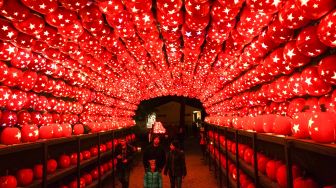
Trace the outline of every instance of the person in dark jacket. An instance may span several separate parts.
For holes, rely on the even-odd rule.
[[[132,147],[131,146],[127,144],[125,139],[120,139],[119,142],[120,143],[116,146],[115,153],[117,160],[116,168],[118,173],[117,172],[118,178],[119,180],[122,185],[122,188],[128,188],[129,186],[129,182],[130,168],[133,156],[134,151]]]
[[[182,178],[184,178],[187,174],[185,159],[185,155],[184,152],[179,149],[179,142],[175,139],[170,145],[170,151],[167,158],[167,163],[164,170],[164,174],[167,175],[168,173],[170,180],[171,188],[176,188],[174,187],[181,188],[182,186]]]
[[[166,156],[165,152],[163,148],[160,144],[160,137],[157,135],[155,135],[153,141],[150,146],[147,147],[144,152],[143,157],[143,163],[145,171],[145,172],[150,171],[150,161],[154,159],[158,172],[162,173],[161,172],[166,162]]]

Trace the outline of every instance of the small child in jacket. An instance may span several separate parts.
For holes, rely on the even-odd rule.
[[[155,160],[151,160],[153,161],[150,161],[150,170],[145,173],[144,180],[144,188],[162,188],[162,177],[160,171],[159,173],[156,167]]]

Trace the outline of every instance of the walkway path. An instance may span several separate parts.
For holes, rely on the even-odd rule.
[[[210,171],[206,163],[201,160],[201,152],[200,148],[197,143],[196,139],[191,138],[186,141],[186,155],[187,175],[183,181],[183,188],[217,188],[219,184],[216,184],[216,180],[214,176]],[[138,161],[131,173],[130,180],[130,188],[143,188],[143,180],[144,172],[141,160]],[[169,180],[169,176],[163,176],[163,188],[170,188]]]

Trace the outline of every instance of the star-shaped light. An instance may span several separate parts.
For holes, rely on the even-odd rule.
[[[313,78],[310,77],[307,77],[305,80],[305,84],[306,82],[307,84],[309,85],[307,86],[312,85],[311,80]]]
[[[273,0],[272,6],[273,4],[275,7],[279,7],[278,6],[281,1],[282,0]]]
[[[14,34],[14,32],[10,31],[12,32],[8,32],[7,35],[9,38],[12,38]]]
[[[45,9],[46,7],[46,5],[44,3],[39,5],[40,9]]]
[[[143,18],[144,22],[146,23],[150,21],[150,17],[147,15],[146,14]]]
[[[308,0],[300,0],[301,4],[301,6],[309,6],[306,4],[310,1]]]
[[[287,56],[291,59],[293,59],[291,58],[297,54],[294,53],[294,49],[292,49],[287,52]]]

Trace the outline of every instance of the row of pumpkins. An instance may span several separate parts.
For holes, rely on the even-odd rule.
[[[300,113],[295,113],[292,117],[275,114],[268,114],[255,116],[235,117],[217,117],[214,119],[208,117],[207,122],[217,124],[222,126],[233,127],[239,129],[254,131],[260,133],[272,133],[278,135],[290,135],[295,138],[302,139],[307,139],[309,138],[317,142],[324,143],[332,143],[336,141],[336,112],[298,112]]]
[[[41,126],[39,127],[33,124],[27,124],[23,125],[20,129],[16,127],[7,127],[3,128],[0,132],[0,143],[6,145],[10,145],[23,143],[28,142],[36,142],[39,140],[46,140],[55,138],[70,137],[73,135],[81,135],[85,133],[95,133],[119,128],[117,127],[112,127],[110,123],[90,123],[86,125],[81,124],[77,124],[73,125],[66,123],[61,124],[54,124]],[[127,140],[132,140],[136,137],[133,133],[132,135],[126,136]]]
[[[13,175],[0,176],[0,188],[14,188],[18,186],[28,186],[32,184],[34,180],[41,180],[43,177],[43,164],[34,164],[33,168],[29,167],[18,169],[15,176]],[[61,154],[58,158],[58,160],[52,158],[48,159],[47,164],[47,174],[50,175],[56,172],[57,169],[66,169],[71,167],[77,165],[78,155],[76,152],[69,154]],[[112,150],[112,148],[118,144],[118,140],[114,139],[103,144],[100,144],[100,148],[96,145],[88,149],[81,151],[79,157],[81,162],[89,159],[98,156],[98,151],[99,149],[101,154]],[[80,187],[91,184],[93,180],[97,180],[99,178],[98,167],[91,170],[93,171],[88,173],[84,173],[81,177],[80,182]],[[116,166],[116,159],[112,160],[112,159],[107,162],[100,165],[100,174],[103,175],[113,168],[113,163],[114,161],[114,166]],[[65,187],[77,188],[77,180],[75,179],[67,185],[59,186],[63,188]],[[125,140],[130,141],[134,140],[134,135],[127,135]]]
[[[267,176],[271,180],[277,183],[280,187],[284,188],[287,187],[287,168],[284,162],[276,159],[272,159],[268,157],[262,153],[258,152],[257,154],[258,172]],[[304,176],[304,170],[294,163],[292,167],[293,187],[296,188],[316,188],[321,187],[310,177]],[[236,149],[236,142],[229,140],[227,140],[228,151],[234,154],[238,153],[239,158],[245,161],[248,165],[254,166],[254,154],[253,150],[250,146],[243,144],[238,143],[238,152]],[[224,155],[218,151],[214,145],[210,144],[208,146],[209,150],[213,155],[217,157],[221,157],[221,161],[224,168],[226,168],[226,159]],[[225,148],[225,136],[216,134],[209,130],[208,135],[211,140],[216,140],[217,142],[219,136],[219,143],[221,147]],[[237,180],[237,169],[233,168],[229,162],[229,170],[234,180]],[[246,180],[246,175],[240,175],[240,182],[243,188],[251,188],[242,183]],[[324,186],[324,188],[332,187],[330,186]],[[243,171],[238,171],[242,174]]]

